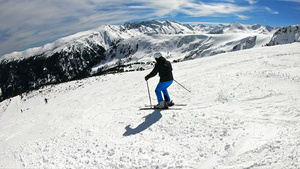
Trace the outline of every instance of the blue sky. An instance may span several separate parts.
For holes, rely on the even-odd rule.
[[[200,0],[126,0],[47,0],[0,0],[0,18],[1,22],[0,27],[0,56],[15,51],[20,51],[32,47],[41,46],[47,43],[52,42],[59,38],[73,34],[82,31],[98,27],[104,24],[123,24],[126,22],[148,20],[172,20],[189,23],[208,23],[213,24],[238,22],[244,24],[257,24],[273,26],[286,26],[300,24],[299,20],[300,12],[300,0]]]

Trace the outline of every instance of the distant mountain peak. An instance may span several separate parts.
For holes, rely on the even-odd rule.
[[[266,45],[271,46],[279,44],[284,44],[296,42],[300,42],[300,25],[291,25],[293,26],[284,27],[277,30],[273,35],[270,42]]]

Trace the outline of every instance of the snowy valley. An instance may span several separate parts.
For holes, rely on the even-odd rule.
[[[189,93],[175,83],[169,88],[170,94],[175,103],[187,103],[181,110],[154,110],[140,111],[139,108],[149,103],[144,77],[151,70],[118,73],[91,77],[55,85],[51,85],[10,98],[0,102],[0,168],[146,168],[184,168],[201,169],[282,168],[296,169],[300,167],[300,50],[300,42],[291,44],[263,47],[258,47],[246,50],[218,54],[213,56],[173,63],[175,78],[193,92]],[[132,60],[143,58],[145,62],[153,60],[149,51],[162,50],[168,55],[168,59],[186,59],[201,56],[200,50],[194,51],[195,47],[214,51],[201,45],[203,41],[218,43],[218,51],[231,49],[238,44],[245,46],[261,45],[266,43],[265,38],[256,36],[256,43],[251,45],[246,36],[223,44],[234,35],[193,35],[181,37],[177,35],[162,35],[149,37],[143,34],[143,42],[132,56]],[[149,85],[151,90],[152,102],[156,101],[154,91],[158,79],[149,79]],[[172,47],[171,41],[175,41],[178,46],[168,54],[168,47]],[[152,49],[146,50],[150,45],[145,42],[158,43]],[[134,37],[129,45],[136,46]],[[244,39],[245,44],[235,43]],[[128,29],[126,36],[131,34]],[[121,59],[121,54],[115,57]],[[112,62],[102,61],[107,64]]]

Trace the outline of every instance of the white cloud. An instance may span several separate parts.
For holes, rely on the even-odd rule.
[[[248,16],[236,14],[236,15],[239,19],[246,20],[250,18]]]
[[[257,3],[259,1],[257,0],[247,0],[249,3],[250,4],[252,5]]]
[[[226,14],[232,14],[249,10],[252,8],[250,7],[243,7],[228,3],[212,3],[208,4],[202,3],[197,4],[191,3],[185,3],[180,10],[182,12],[191,16],[199,17],[200,16],[218,16]]]
[[[273,10],[268,7],[265,7],[266,10],[272,14],[279,14],[279,12]]]

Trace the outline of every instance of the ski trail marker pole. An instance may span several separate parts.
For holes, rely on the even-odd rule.
[[[174,79],[174,81],[186,90],[191,93],[191,91],[189,90],[181,84]]]
[[[150,103],[150,107],[152,108],[151,98],[150,93],[148,82],[149,81],[146,81],[147,85],[148,92]]]

